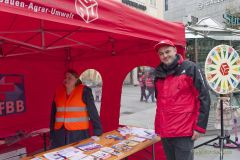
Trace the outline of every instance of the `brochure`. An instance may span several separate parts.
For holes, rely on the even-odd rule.
[[[136,136],[141,137],[148,139],[154,139],[152,138],[156,137],[155,131],[151,129],[139,128],[135,127],[131,127],[131,134]]]
[[[32,160],[43,160],[43,158],[39,157],[35,157],[35,158],[30,159]]]
[[[94,153],[91,155],[99,159],[106,159],[112,156],[108,153],[102,151],[98,151]]]
[[[69,147],[58,151],[56,152],[63,157],[68,158],[82,153],[84,152],[76,148],[72,147]]]
[[[47,153],[43,155],[46,159],[51,160],[64,160],[64,157],[60,156],[56,151],[54,152]]]
[[[83,151],[87,151],[99,148],[103,147],[102,146],[102,145],[92,142],[88,142],[90,143],[82,144],[75,147]]]
[[[106,135],[106,138],[109,139],[120,140],[124,140],[124,138],[117,135]]]
[[[113,150],[115,151],[111,153],[112,155],[119,156],[123,154],[122,152],[115,150]]]
[[[133,147],[139,144],[139,142],[128,140],[123,141],[121,142],[125,144],[128,146]]]
[[[131,150],[132,148],[133,147],[129,146],[126,144],[122,142],[121,142],[119,143],[118,143],[112,146],[112,148],[116,150],[116,151],[123,152]]]
[[[119,156],[123,153],[121,152],[120,152],[116,150],[115,150],[112,148],[108,147],[104,147],[104,148],[99,149],[104,152],[106,152],[115,156]]]
[[[118,130],[122,136],[127,136],[125,135],[131,134],[131,128],[127,126],[125,127],[119,127]]]
[[[114,149],[109,147],[104,147],[100,149],[102,151],[107,153],[111,153],[114,152]]]
[[[137,142],[142,142],[146,141],[146,138],[138,137],[131,137],[127,140],[131,140]]]
[[[87,156],[81,159],[82,160],[95,160],[95,158],[91,156]]]
[[[83,154],[85,153],[81,153],[76,155],[72,157],[67,158],[70,160],[82,160],[82,159],[87,157],[89,155]]]

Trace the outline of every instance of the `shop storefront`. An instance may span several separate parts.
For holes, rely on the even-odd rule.
[[[187,39],[187,58],[188,58],[192,61],[197,62],[203,67],[205,61],[208,54],[211,50],[213,48],[218,45],[223,44],[229,45],[232,46],[238,53],[240,50],[240,35],[239,37],[240,29],[239,31],[240,23],[240,15],[238,18],[238,13],[233,14],[229,12],[222,14],[225,25],[223,25],[215,20],[211,18],[205,18],[201,19],[198,23],[192,25],[186,26],[186,28],[196,35],[200,36],[198,37],[189,37],[191,38],[186,37]]]
[[[236,41],[222,40],[216,40],[209,38],[199,38],[198,40],[197,38],[197,43],[195,39],[187,39],[187,58],[191,60],[191,61],[198,62],[203,68],[207,56],[210,51],[216,46],[222,44],[226,44],[232,46],[238,53],[240,50],[240,45],[239,43],[240,41]],[[196,43],[198,44],[195,44]]]

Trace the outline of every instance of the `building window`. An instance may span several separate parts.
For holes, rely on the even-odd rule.
[[[168,11],[168,0],[165,0],[165,11]]]
[[[150,0],[150,5],[156,7],[156,0]]]

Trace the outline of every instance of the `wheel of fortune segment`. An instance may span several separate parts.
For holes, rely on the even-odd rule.
[[[205,62],[205,73],[206,79],[208,83],[212,90],[220,94],[227,94],[232,92],[237,86],[239,82],[240,78],[240,58],[238,54],[231,46],[225,45],[219,45],[215,47],[209,52],[209,53]]]

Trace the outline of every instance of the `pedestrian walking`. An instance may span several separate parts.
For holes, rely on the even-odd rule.
[[[145,89],[146,91],[145,79],[145,75],[142,73],[141,72],[139,79],[139,84],[141,91],[140,101],[146,101],[147,99]]]
[[[102,86],[98,84],[95,89],[95,100],[96,102],[100,102],[101,101],[102,87]]]
[[[233,109],[233,129],[235,138],[235,142],[238,144],[240,144],[240,140],[238,136],[238,117],[240,117],[240,91],[238,87],[233,93],[233,95],[231,99],[231,105]]]
[[[151,97],[151,101],[154,102],[155,102],[154,94],[155,90],[154,83],[154,79],[152,75],[149,74],[151,73],[148,73],[146,78],[145,85],[146,83],[146,88],[148,92],[148,94],[146,98],[147,103],[150,96]]]

